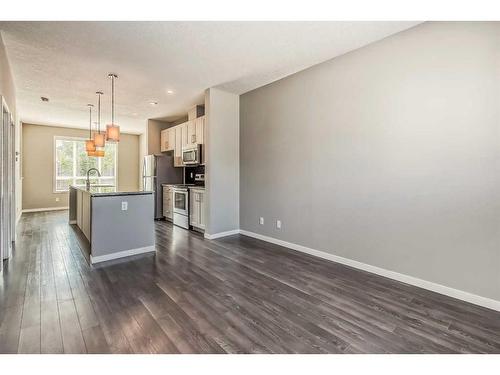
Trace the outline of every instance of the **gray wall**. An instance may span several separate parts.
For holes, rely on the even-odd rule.
[[[242,229],[273,237],[494,299],[500,299],[500,23],[426,23],[241,96],[240,224]],[[282,230],[274,229],[277,217],[283,221]],[[259,216],[265,217],[265,226],[258,225]]]
[[[206,91],[205,104],[205,142],[206,182],[206,233],[210,235],[239,229],[239,102],[239,96],[220,90],[211,88]]]

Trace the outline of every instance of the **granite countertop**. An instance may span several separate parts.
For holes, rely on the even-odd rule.
[[[205,186],[190,186],[187,188],[191,189],[195,189],[204,190],[205,188]]]
[[[153,191],[145,191],[137,189],[122,191],[114,186],[106,185],[92,185],[88,191],[86,187],[78,186],[71,185],[71,188],[84,191],[88,193],[93,197],[112,196],[138,195],[153,194]]]

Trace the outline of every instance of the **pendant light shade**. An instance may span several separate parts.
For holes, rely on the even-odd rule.
[[[89,152],[93,152],[97,149],[96,148],[93,138],[92,140],[92,109],[93,105],[92,104],[88,104],[89,112],[89,138],[90,139],[86,140],[85,145],[87,153],[89,154]]]
[[[101,95],[104,94],[100,91],[96,92],[98,96],[98,113],[97,130],[94,134],[93,138],[95,146],[98,147],[105,147],[105,133],[100,131],[100,126],[101,102]]]
[[[106,138],[108,141],[119,142],[120,136],[120,127],[114,123],[114,82],[115,78],[119,78],[118,77],[115,73],[111,73],[107,76],[111,78],[112,84],[112,118],[111,123],[107,125],[106,132]]]
[[[93,152],[97,149],[96,148],[95,144],[93,140],[86,140],[86,151],[89,152]]]
[[[100,157],[104,157],[105,155],[105,151],[102,149],[96,149],[95,153],[94,151],[95,155],[93,156]]]
[[[96,147],[104,147],[105,145],[105,133],[95,132],[94,135],[94,142]]]

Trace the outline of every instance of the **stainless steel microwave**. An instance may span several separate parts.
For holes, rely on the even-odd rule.
[[[201,164],[203,163],[202,158],[202,145],[198,144],[198,145],[184,147],[182,151],[182,163],[185,165],[194,165]]]

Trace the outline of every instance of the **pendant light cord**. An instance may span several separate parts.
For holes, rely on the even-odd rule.
[[[114,83],[115,75],[112,75],[112,123],[114,126]]]
[[[100,108],[101,102],[101,94],[102,93],[98,92],[98,134],[100,134],[100,116],[101,112]]]
[[[92,139],[92,106],[90,105],[88,105],[89,109],[89,139]]]

